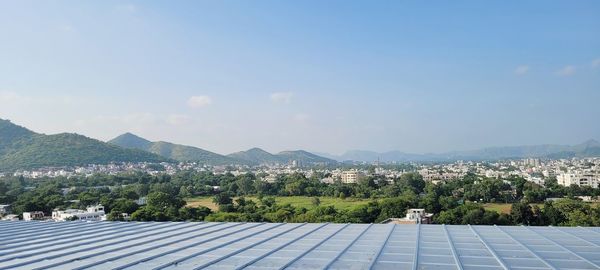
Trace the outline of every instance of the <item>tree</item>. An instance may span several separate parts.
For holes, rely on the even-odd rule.
[[[118,211],[114,211],[113,209],[107,216],[107,220],[110,221],[123,221],[125,220],[122,213]]]
[[[405,217],[407,209],[416,206],[417,200],[415,194],[410,191],[406,191],[402,196],[394,198],[390,198],[382,200],[380,204],[381,210],[379,217],[378,216],[377,221],[382,221],[388,218],[396,218]]]
[[[147,197],[147,203],[148,207],[159,209],[165,209],[171,207],[179,209],[185,205],[185,201],[178,197],[164,192],[151,192]]]
[[[531,207],[528,203],[527,203],[520,202],[512,204],[512,205],[510,213],[511,218],[515,224],[530,225],[535,222],[535,217]]]
[[[223,192],[216,194],[213,198],[213,202],[218,205],[222,205],[233,204],[233,200],[231,196],[228,192]]]
[[[321,203],[320,199],[318,198],[320,197],[312,197],[311,200],[311,204],[314,206],[319,206]]]
[[[136,211],[139,207],[140,206],[136,203],[134,201],[122,198],[120,198],[116,200],[112,206],[111,213],[114,211],[122,213],[126,213],[130,214]]]
[[[271,208],[275,206],[276,204],[275,198],[270,196],[268,197],[264,197],[260,200],[262,205],[267,206],[265,207]]]
[[[409,173],[402,174],[400,178],[397,182],[400,186],[404,186],[412,189],[415,193],[419,193],[423,192],[423,190],[426,184],[421,175],[417,173],[413,172]]]
[[[557,226],[562,223],[563,223],[566,218],[564,216],[559,210],[555,208],[553,203],[551,202],[546,202],[543,208],[541,213],[542,217],[543,225],[548,225]]]
[[[179,210],[179,215],[182,220],[199,221],[203,221],[208,215],[212,214],[212,210],[206,207],[202,206],[198,207],[184,207]]]

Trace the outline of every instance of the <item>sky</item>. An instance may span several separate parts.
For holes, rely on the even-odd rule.
[[[272,152],[301,149],[338,154],[355,149],[379,151],[397,150],[418,153],[476,149],[484,147],[542,144],[577,144],[589,139],[600,139],[600,1],[433,1],[356,1],[342,0],[320,1],[229,1],[3,1],[0,10],[0,117],[41,133],[52,134],[70,131],[105,141],[128,131],[153,141],[165,141],[196,146],[223,154],[259,147]]]

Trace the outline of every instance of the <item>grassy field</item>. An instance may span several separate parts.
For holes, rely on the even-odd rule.
[[[366,199],[362,199],[350,198],[344,199],[333,197],[319,197],[320,201],[320,206],[333,206],[339,209],[348,209],[358,205],[365,204],[370,201]],[[302,196],[293,196],[289,197],[276,197],[276,204],[286,204],[288,203],[296,207],[303,207],[309,209],[313,208],[314,206],[312,203],[312,197]]]
[[[213,198],[214,197],[195,197],[191,198],[186,198],[185,200],[187,204],[185,205],[188,207],[195,207],[204,206],[209,208],[214,211],[218,211],[218,206],[216,205],[212,202]]]
[[[511,204],[507,203],[485,203],[487,204],[483,204],[484,209],[491,211],[494,211],[498,213],[504,213],[509,214],[511,210]]]
[[[333,206],[339,209],[348,209],[361,204],[366,204],[370,201],[367,199],[360,199],[350,198],[344,199],[333,197],[319,197],[320,201],[320,206]],[[289,197],[275,197],[276,203],[281,205],[284,204],[290,204],[296,207],[303,207],[309,209],[316,207],[312,203],[312,197],[304,196],[291,196]],[[218,206],[212,202],[212,197],[194,197],[185,199],[187,203],[187,206],[192,207],[204,206],[209,208],[214,211],[218,210]],[[246,197],[247,200],[254,200],[256,203],[259,200],[255,197]]]
[[[369,203],[369,199],[362,199],[350,198],[344,199],[333,197],[319,197],[322,206],[333,206],[340,210],[343,209],[348,209],[358,205]],[[303,207],[309,209],[316,207],[312,203],[312,197],[304,196],[292,196],[288,197],[275,197],[277,204],[286,204],[288,203],[296,207]],[[218,211],[218,206],[212,202],[213,197],[207,196],[202,197],[186,198],[187,206],[191,207],[204,206],[209,208],[214,211]],[[510,214],[511,207],[511,203],[487,203],[482,206],[487,210],[502,213]],[[246,199],[258,202],[257,197],[246,197]],[[543,204],[531,204],[537,206],[543,209]],[[592,207],[596,207],[599,203],[592,203]]]
[[[492,211],[496,211],[497,213],[501,213],[510,214],[512,204],[510,203],[487,203],[482,206],[487,210]],[[530,205],[532,206],[536,205],[540,208],[543,208],[544,204],[535,203]]]

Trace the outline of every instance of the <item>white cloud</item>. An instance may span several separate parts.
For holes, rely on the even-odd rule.
[[[293,96],[293,93],[291,92],[274,92],[276,93],[272,93],[270,96],[271,101],[276,102],[274,103],[288,104],[290,103]]]
[[[569,65],[568,65],[557,71],[556,74],[560,76],[569,76],[575,74],[576,70],[575,66]]]
[[[596,68],[600,67],[600,58],[593,60],[592,63],[592,68]]]
[[[518,66],[515,70],[514,73],[517,75],[525,75],[530,69],[530,67],[526,65],[520,65],[522,66]]]
[[[200,108],[208,106],[212,104],[212,98],[208,96],[193,96],[189,98],[187,102],[187,105],[192,108]]]

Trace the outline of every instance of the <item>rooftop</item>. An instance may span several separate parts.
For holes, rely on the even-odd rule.
[[[454,225],[328,224],[236,223],[146,222],[18,222],[0,221],[0,269],[259,269],[472,269],[492,270],[499,269],[600,269],[600,228],[565,227],[483,226]]]

